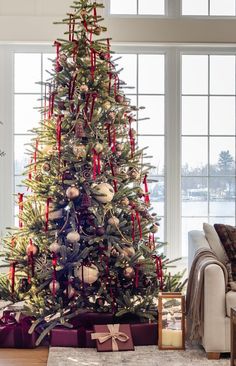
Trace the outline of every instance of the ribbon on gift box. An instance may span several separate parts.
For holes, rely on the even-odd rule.
[[[28,335],[28,331],[30,327],[32,321],[32,317],[27,317],[29,316],[22,317],[20,312],[15,313],[7,310],[3,312],[3,315],[0,320],[0,344],[4,344],[5,340],[7,336],[10,332],[13,332],[14,345],[12,345],[16,348],[20,348],[27,347],[29,346],[29,339],[30,335]]]
[[[119,346],[118,348],[117,340],[121,342],[126,342],[130,339],[129,338],[125,333],[119,331],[120,324],[108,324],[107,327],[108,328],[108,332],[96,333],[92,333],[91,335],[91,339],[93,340],[97,340],[100,342],[98,343],[103,343],[109,340],[110,338],[112,341],[112,351],[119,351]]]

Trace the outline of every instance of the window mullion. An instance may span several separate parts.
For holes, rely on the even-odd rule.
[[[176,1],[170,0],[166,0],[165,8],[166,10],[166,15],[170,17],[175,17],[177,18],[181,16],[181,5],[182,1],[180,0],[174,0]]]
[[[166,62],[166,103],[165,107],[166,119],[166,136],[165,153],[166,159],[165,163],[166,171],[166,237],[169,244],[167,248],[167,255],[171,258],[176,258],[181,256],[182,249],[181,242],[181,162],[181,137],[180,114],[180,56],[176,49],[169,49],[167,53]]]

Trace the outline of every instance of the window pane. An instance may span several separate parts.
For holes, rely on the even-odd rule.
[[[110,0],[110,13],[113,14],[137,14],[137,0]]]
[[[182,58],[182,94],[208,94],[208,56],[202,55],[183,55]]]
[[[51,72],[53,68],[53,63],[54,62],[50,61],[55,59],[55,54],[53,53],[49,53],[51,54],[43,54],[43,81],[44,81],[48,80],[51,76],[50,75],[47,71]]]
[[[164,216],[164,205],[165,193],[164,178],[162,177],[157,177],[158,181],[158,182],[149,183],[148,186],[149,191],[150,193],[150,197],[153,209],[153,212],[157,213],[159,217],[160,216]]]
[[[219,223],[224,224],[235,226],[235,217],[210,217],[209,220],[209,224],[214,225],[215,223]]]
[[[182,256],[187,256],[188,254],[188,232],[192,230],[198,230],[202,231],[203,224],[204,222],[208,222],[208,218],[206,217],[192,217],[190,218],[183,218],[182,221]]]
[[[128,94],[135,94],[137,90],[136,83],[137,85],[137,55],[133,54],[124,54],[118,55],[120,54],[115,54],[114,59],[115,59],[121,56],[121,58],[115,62],[117,71],[121,69],[123,69],[120,73],[120,80],[125,82],[128,87],[132,87],[132,89],[125,89],[127,95]]]
[[[15,90],[16,93],[41,93],[41,86],[35,83],[41,81],[41,54],[35,53],[15,53],[15,68],[14,72]]]
[[[217,56],[213,55],[215,56],[210,56],[210,90],[211,94],[222,94],[220,95],[229,94],[235,94],[235,56],[228,55],[226,56]]]
[[[139,3],[139,8],[138,10],[139,14],[149,14],[153,15],[157,14],[160,15],[164,15],[165,13],[165,1],[163,0],[148,0],[150,1],[144,0],[139,0],[138,5]]]
[[[28,133],[31,128],[37,126],[37,122],[39,121],[41,116],[40,111],[35,107],[40,107],[41,103],[39,100],[40,96],[41,95],[15,95],[14,115],[15,125],[15,133],[18,134]]]
[[[235,0],[210,0],[210,15],[215,16],[234,16],[235,14]]]
[[[164,55],[139,55],[139,93],[150,94],[164,94],[164,90],[165,68],[165,60]]]
[[[26,153],[26,149],[29,149],[29,146],[25,146],[24,144],[30,143],[31,139],[31,136],[15,136],[14,143],[15,166],[15,173],[16,175],[20,175],[24,172],[25,168],[25,166],[29,164],[29,157]]]
[[[164,134],[164,96],[147,96],[139,95],[138,99],[139,101],[139,106],[143,106],[146,108],[139,111],[139,118],[143,118],[147,117],[151,119],[147,120],[141,121],[140,120],[138,128],[139,134]]]
[[[153,168],[150,175],[153,176],[164,175],[164,137],[154,136],[144,137],[146,136],[140,136],[138,142],[140,148],[148,147],[148,149],[144,150],[144,154],[145,154],[149,157],[144,159],[144,163],[148,162],[152,165],[156,168]]]
[[[227,137],[210,137],[210,165],[211,163],[210,169],[211,175],[235,175],[235,138]]]
[[[208,0],[182,0],[182,15],[208,15]]]
[[[235,216],[235,177],[230,177],[222,178],[216,177],[218,178],[210,178],[209,182],[210,196],[210,216]]]
[[[208,97],[188,96],[182,96],[182,134],[191,135],[206,135],[208,132]]]
[[[189,177],[185,178],[182,178],[182,216],[208,216],[208,189],[207,178],[194,177],[190,178]]]
[[[235,135],[235,97],[210,97],[210,133],[214,135]]]
[[[207,173],[208,154],[208,150],[207,137],[182,137],[182,175],[185,176],[192,175],[196,176],[201,175],[206,175]]]

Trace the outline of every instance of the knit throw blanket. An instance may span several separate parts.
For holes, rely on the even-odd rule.
[[[201,248],[196,251],[195,255],[190,272],[188,282],[186,298],[186,309],[188,328],[188,335],[190,340],[201,340],[203,336],[204,312],[204,271],[206,267],[211,264],[215,264],[219,265],[222,269],[224,273],[225,279],[225,283],[228,284],[228,274],[226,268],[216,257],[214,253],[210,249],[206,248]],[[216,284],[216,291],[217,289],[217,282]]]

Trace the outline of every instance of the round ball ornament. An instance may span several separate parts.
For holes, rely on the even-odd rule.
[[[123,103],[124,101],[124,96],[122,95],[116,95],[115,99],[117,103]]]
[[[120,202],[122,206],[128,206],[129,204],[129,199],[127,197],[123,197]]]
[[[105,101],[102,105],[105,110],[109,110],[111,107],[111,103],[109,101]]]
[[[113,198],[115,193],[113,188],[110,184],[106,183],[99,183],[101,184],[97,184],[93,189],[93,195],[94,197],[97,201],[105,204],[111,202]]]
[[[61,244],[60,246],[59,243],[56,241],[52,243],[49,247],[50,252],[55,253],[59,253],[61,248]]]
[[[80,86],[80,91],[84,93],[87,92],[88,92],[89,89],[87,85],[85,84],[84,84]]]
[[[78,144],[80,145],[74,145],[72,149],[73,149],[73,154],[77,157],[75,158],[81,159],[86,157],[86,147],[82,144]]]
[[[66,191],[66,195],[68,199],[73,200],[79,197],[80,193],[79,189],[77,187],[73,186],[69,187],[68,187]]]
[[[116,146],[116,150],[118,151],[122,151],[124,149],[124,145],[122,143],[118,143]]]
[[[132,247],[125,247],[125,249],[124,247],[122,251],[124,254],[125,255],[129,257],[132,257],[135,253],[135,249]]]
[[[152,233],[157,233],[158,231],[158,225],[155,224],[151,226],[153,227],[150,228],[150,230]]]
[[[98,154],[102,152],[104,148],[102,144],[100,143],[96,143],[94,147],[94,150],[97,152],[95,153],[99,153]]]
[[[67,241],[70,243],[77,243],[80,239],[80,234],[76,231],[70,231],[66,236]]]
[[[96,228],[96,234],[99,236],[103,236],[105,233],[105,228],[102,226],[100,226]]]
[[[101,27],[96,27],[94,30],[94,34],[96,35],[100,35],[102,31]]]
[[[75,270],[75,277],[78,277],[80,280],[85,282],[83,283],[92,284],[97,281],[97,280],[99,276],[99,271],[97,267],[93,264],[89,265],[91,266],[82,266],[82,265]]]
[[[125,278],[127,279],[131,279],[135,277],[135,272],[134,268],[133,268],[129,266],[125,268],[123,272]]]
[[[108,219],[108,224],[112,225],[113,226],[118,226],[120,221],[119,220],[117,217],[114,216]]]
[[[139,174],[138,170],[134,169],[132,169],[129,173],[130,178],[136,180],[140,178],[140,172]]]
[[[26,253],[29,257],[32,253],[33,256],[37,256],[38,252],[39,254],[39,250],[38,246],[32,243],[33,244],[28,244],[26,248]]]
[[[55,290],[55,292],[58,292],[60,288],[60,285],[58,281],[54,280],[50,282],[49,287],[49,288],[52,294]]]
[[[46,173],[50,172],[51,168],[50,164],[47,162],[45,162],[42,166],[42,172]]]

